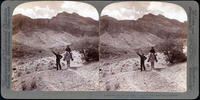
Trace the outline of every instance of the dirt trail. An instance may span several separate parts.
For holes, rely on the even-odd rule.
[[[151,70],[149,63],[146,63],[146,67],[147,71],[141,72],[139,68],[139,58],[132,58],[124,59],[120,61],[118,60],[111,62],[112,61],[106,62],[96,62],[88,64],[83,64],[83,62],[78,58],[71,63],[71,67],[67,69],[66,62],[62,61],[61,63],[62,67],[62,70],[56,70],[55,63],[55,57],[53,56],[51,57],[46,57],[32,61],[24,62],[17,61],[13,64],[13,68],[17,68],[13,71],[12,80],[13,84],[12,85],[13,89],[19,91],[19,90],[48,91],[139,91],[162,92],[182,92],[186,91],[186,63],[177,64],[172,66],[167,66],[165,61],[161,60],[155,65],[156,70]],[[100,68],[103,70],[99,71],[99,69]],[[161,57],[162,59],[162,54]]]
[[[98,89],[98,62],[97,62],[93,64],[83,64],[83,61],[81,60],[81,56],[78,52],[73,52],[74,61],[71,61],[71,66],[69,69],[65,61],[61,61],[62,70],[56,70],[55,62],[55,58],[54,56],[50,57],[45,57],[43,58],[30,61],[28,60],[24,61],[15,59],[15,61],[12,65],[13,69],[12,80],[12,86],[14,90],[31,90],[52,91],[77,91],[75,90],[82,91],[89,91]]]
[[[51,91],[74,91],[76,90],[81,91],[85,91],[96,90],[98,86],[98,69],[90,69],[88,73],[87,68],[83,68],[89,66],[85,66],[81,68],[75,68],[77,69],[71,68],[66,68],[64,65],[62,70],[56,70],[56,68],[49,69],[33,72],[29,74],[25,74],[25,75],[18,77],[14,77],[16,78],[12,81],[14,82],[13,87],[16,90],[20,90],[23,88],[23,84],[25,84],[27,88],[24,90],[32,90]],[[34,82],[36,82],[37,88],[33,89],[35,88],[32,89],[31,84]],[[94,67],[97,65],[93,65]]]
[[[186,91],[186,63],[182,63],[170,66],[166,65],[168,63],[163,60],[164,56],[160,54],[159,54],[158,58],[161,60],[159,62],[155,64],[155,69],[151,71],[150,65],[147,61],[146,64],[146,71],[140,71],[139,60],[139,58],[131,58],[124,60],[116,62],[108,63],[104,62],[101,67],[102,71],[101,70],[100,81],[100,89],[104,91],[131,91],[160,92],[182,92]]]

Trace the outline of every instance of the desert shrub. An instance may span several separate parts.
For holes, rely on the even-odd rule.
[[[21,77],[22,73],[23,72],[18,72],[17,75],[17,77]]]
[[[99,45],[98,47],[99,43],[99,38],[97,37],[83,37],[83,38],[78,41],[77,41],[73,43],[72,44],[74,49],[78,51],[84,55],[84,58],[86,62],[99,61],[99,51],[98,49]]]
[[[168,57],[167,61],[171,63],[185,62],[187,59],[184,53],[181,52],[177,50],[171,50],[170,53],[166,54],[168,55]]]
[[[111,86],[110,85],[106,85],[106,91],[110,91],[111,90]]]
[[[175,40],[169,39],[165,42],[161,43],[159,49],[160,47],[161,52],[163,52],[167,57],[166,61],[167,61],[172,64],[181,62],[185,62],[187,59],[186,55],[183,53],[183,43]]]
[[[43,57],[48,55],[50,53],[48,52],[47,52],[41,49],[30,47],[32,46],[28,46],[15,42],[13,42],[12,49],[12,57],[15,58],[28,59],[26,58],[38,57],[36,58],[41,57]],[[23,64],[23,63],[24,62],[20,63]]]
[[[27,85],[27,82],[26,84],[24,80],[22,83],[22,90],[24,91],[29,90],[27,91],[32,90],[33,90],[37,88],[36,80],[32,80],[30,84],[31,85]]]
[[[114,72],[110,73],[113,75],[116,73]]]
[[[117,83],[114,85],[115,89],[115,90],[120,89],[120,83]]]
[[[120,57],[121,56],[130,54],[130,52],[126,50],[119,48],[113,47],[109,45],[102,43],[100,43],[100,58],[103,59],[115,57]]]
[[[28,71],[27,70],[26,74],[30,74],[32,72]]]
[[[27,88],[27,85],[26,84],[22,84],[22,89],[24,92]]]
[[[36,89],[37,88],[36,81],[34,79],[31,83],[31,87],[30,90]]]

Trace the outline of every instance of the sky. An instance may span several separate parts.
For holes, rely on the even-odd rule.
[[[143,15],[150,13],[156,15],[160,14],[166,17],[171,19],[175,19],[181,22],[187,21],[187,15],[184,9],[180,6],[172,3],[160,2],[151,2],[131,1],[127,1],[129,2],[124,2],[114,3],[107,6],[102,10],[101,15],[101,16],[106,15],[113,17],[119,20],[137,20],[139,18],[143,17]]]
[[[74,13],[74,12],[80,15],[85,17],[89,17],[95,20],[97,20],[99,19],[99,15],[96,9],[96,8],[89,4],[80,2],[68,1],[37,1],[33,2],[29,2],[18,5],[14,10],[13,15],[20,14],[22,14],[30,17],[34,19],[39,18],[49,18],[49,19],[64,11],[70,13]]]
[[[119,20],[136,20],[139,18],[143,17],[143,15],[150,13],[157,15],[159,14],[163,15],[168,18],[173,19],[175,19],[181,22],[187,21],[187,15],[183,8],[178,5],[170,3],[162,2],[151,2],[145,1],[147,2],[137,1],[129,1],[125,2],[113,3],[108,5],[102,10],[101,15],[101,16],[106,15],[113,17]],[[21,4],[14,9],[13,15],[18,14],[22,14],[30,17],[34,19],[37,18],[51,18],[61,12],[65,11],[69,13],[74,13],[74,12],[80,15],[85,17],[89,17],[95,20],[99,20],[99,15],[96,9],[96,8],[89,4],[80,2],[68,1],[36,1],[34,2],[30,2]]]

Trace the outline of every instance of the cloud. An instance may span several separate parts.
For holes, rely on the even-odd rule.
[[[182,7],[175,4],[167,3],[155,2],[151,2],[149,6],[148,7],[148,11],[149,9],[151,13],[158,14],[162,14],[166,17],[170,18],[171,19],[176,19],[182,22],[186,21],[187,19],[187,15],[185,11]]]
[[[115,18],[119,20],[134,20],[142,16],[142,14],[140,13],[147,12],[147,9],[143,9],[148,5],[150,4],[147,2],[133,2],[135,3],[131,2],[120,2],[118,3],[114,3],[107,6],[102,10],[101,15],[101,16],[106,15],[108,15]],[[116,15],[117,13],[117,17]]]
[[[96,8],[95,8],[92,6],[88,4],[79,2],[68,1],[64,1],[64,2],[61,6],[61,8],[65,11],[69,13],[73,13],[73,12],[77,13],[82,16],[86,17],[90,17],[96,20],[100,19],[99,18],[98,12],[97,12]]]
[[[171,3],[157,2],[150,2],[132,1],[127,1],[129,2],[124,2],[114,3],[109,5],[104,8],[101,14],[101,16],[106,15],[108,15],[115,18],[119,20],[137,20],[139,18],[143,17],[143,15],[150,13],[157,15],[159,14],[163,15],[168,18],[172,19],[176,19],[182,22],[187,20],[187,15],[182,7],[179,6]]]
[[[115,18],[119,20],[122,19],[131,19],[130,15],[132,12],[132,10],[124,8],[120,8],[116,9],[104,9],[101,14],[103,16],[104,15],[108,15]]]
[[[29,8],[25,9],[21,8],[18,8],[14,10],[14,14],[22,14],[30,17],[33,18],[37,15],[36,14],[34,10]]]
[[[55,10],[49,8],[48,4],[46,7],[34,6],[31,8],[17,8],[14,10],[14,14],[22,14],[30,17],[34,19],[37,18],[51,18],[51,17],[56,15]]]
[[[98,20],[99,18],[99,16],[97,10],[92,6],[88,4],[79,2],[69,1],[39,1],[37,2],[31,2],[25,3],[20,5],[15,8],[13,15],[18,14],[22,14],[30,17],[35,19],[36,18],[51,18],[61,12],[65,11],[69,13],[74,13],[74,12],[82,16],[87,17],[94,18],[92,19]]]

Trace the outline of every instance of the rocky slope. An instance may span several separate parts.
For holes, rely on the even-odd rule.
[[[155,35],[159,37],[160,38],[165,39],[169,37],[176,38],[186,38],[187,34],[187,22],[182,23],[174,19],[169,19],[161,15],[146,14],[148,15],[144,15],[143,17],[136,20],[117,20],[113,18],[106,15],[105,16],[101,16],[100,18],[101,34],[104,34],[105,32],[109,32],[107,33],[114,35],[118,33],[124,32],[124,30],[128,31],[133,30],[144,33],[150,33]]]
[[[63,51],[67,44],[70,44],[76,41],[78,41],[83,37],[85,36],[90,37],[98,36],[98,21],[92,19],[87,17],[83,17],[75,13],[70,14],[66,12],[61,12],[63,13],[59,13],[54,17],[50,19],[33,19],[29,17],[25,16],[21,14],[14,15],[12,18],[12,29],[13,27],[12,39],[13,49],[12,47],[13,53],[13,57],[18,57],[26,55],[32,56],[34,55],[39,56],[50,55],[47,53],[50,53],[51,49],[63,49]]]
[[[13,59],[12,67],[13,71],[12,78],[12,89],[18,91],[94,91],[99,89],[98,86],[99,85],[98,78],[98,63],[87,64],[83,64],[84,60],[81,59],[83,55],[76,51],[72,51],[72,54],[74,59],[71,63],[71,67],[69,69],[67,66],[66,61],[61,60],[61,62],[62,70],[56,70],[55,60],[55,56],[52,54],[51,56],[47,57],[38,57],[38,59],[27,59],[23,60],[17,59]]]
[[[90,18],[84,17],[81,16],[75,13],[70,14],[66,12],[63,12],[56,15],[56,16],[50,19],[32,19],[29,17],[19,14],[15,15],[12,17],[13,33],[14,34],[18,33],[20,31],[26,32],[28,34],[27,32],[32,31],[34,31],[34,29],[48,29],[60,32],[62,31],[72,34],[70,35],[78,36],[82,36],[86,35],[93,36],[98,36],[98,21],[96,21]]]
[[[165,55],[161,53],[158,53],[158,59],[159,59],[157,63],[155,63],[155,69],[151,69],[150,64],[149,62],[145,62],[146,67],[146,71],[140,71],[140,62],[139,64],[140,59],[139,57],[133,58],[128,57],[126,58],[120,59],[118,58],[110,60],[102,60],[100,64],[100,68],[101,70],[99,76],[100,74],[99,82],[101,91],[134,91],[139,92],[137,91],[144,92],[185,92],[186,90],[186,69],[187,71],[186,63],[181,63],[173,65],[168,65],[168,64],[165,60]]]
[[[125,91],[148,92],[186,92],[186,63],[182,63],[169,66],[167,62],[164,61],[165,57],[162,53],[158,53],[158,57],[159,61],[155,65],[155,69],[151,71],[150,63],[146,62],[146,71],[141,72],[139,68],[140,68],[139,63],[139,57],[132,58],[128,57],[123,59],[119,58],[107,60],[101,60],[103,61],[87,64],[83,64],[84,61],[80,60],[81,56],[77,51],[73,51],[73,55],[75,60],[71,62],[71,67],[67,68],[65,61],[61,61],[62,69],[57,71],[55,67],[55,58],[53,55],[50,57],[44,57],[40,59],[29,61],[23,61],[18,59],[14,59],[15,61],[13,64],[12,85],[12,89],[19,91]]]
[[[144,20],[139,19],[138,21],[118,21],[109,17],[104,19],[109,21],[100,22],[102,26],[100,41],[100,56],[102,51],[110,55],[114,54],[119,56],[108,59],[102,59],[98,62],[93,62],[85,65],[81,55],[78,51],[73,51],[74,60],[71,64],[71,68],[67,68],[65,61],[61,60],[62,70],[57,71],[55,67],[55,56],[51,53],[50,49],[55,48],[59,49],[61,48],[65,48],[66,44],[70,43],[81,38],[85,35],[89,36],[98,36],[98,22],[91,19],[82,17],[76,14],[69,14],[64,12],[59,14],[51,19],[34,19],[21,15],[17,15],[13,16],[13,35],[12,40],[13,40],[12,79],[12,89],[19,91],[24,90],[37,91],[140,91],[163,92],[182,92],[186,91],[186,63],[175,64],[175,65],[169,67],[166,62],[163,54],[158,54],[159,60],[156,65],[156,69],[151,71],[148,63],[146,63],[147,71],[143,72],[139,71],[139,59],[138,55],[130,56],[130,54],[135,54],[135,49],[149,47],[157,44],[163,41],[167,37],[164,35],[159,33],[160,31],[172,33],[180,30],[179,26],[183,24],[172,23],[177,21],[162,22],[152,21],[151,17],[157,17],[152,15],[147,19],[144,15]],[[154,20],[164,20],[163,16],[156,16],[160,18]],[[171,29],[170,25],[174,25],[174,29]],[[127,56],[120,56],[123,52]],[[155,30],[155,26],[159,28]],[[129,51],[133,51],[133,53],[129,53]],[[109,24],[104,24],[108,22]]]
[[[184,46],[186,46],[187,32],[187,22],[183,23],[173,19],[169,19],[161,15],[158,15],[148,14],[143,16],[143,17],[136,20],[118,20],[114,18],[110,17],[106,15],[100,17],[100,51],[101,55],[105,57],[106,55],[105,53],[111,54],[113,48],[118,49],[120,49],[117,51],[122,51],[127,52],[134,51],[138,49],[151,49],[148,47],[157,46],[161,44],[169,39],[183,43]],[[111,52],[104,52],[105,50],[109,51]]]
[[[74,59],[71,63],[71,68],[67,68],[66,61],[61,60],[61,65],[63,70],[56,71],[55,60],[55,56],[51,51],[52,48],[55,51],[60,51],[60,53],[63,53],[65,48],[67,44],[76,43],[80,43],[79,39],[80,40],[86,37],[93,38],[98,36],[98,22],[90,18],[82,17],[75,13],[71,14],[64,12],[58,14],[54,17],[50,19],[32,19],[26,16],[19,14],[12,17],[13,32],[12,37],[12,89],[19,91],[24,90],[53,91],[73,91],[80,90],[87,91],[94,90],[98,89],[97,84],[98,86],[98,63],[90,64],[84,64],[83,58],[79,51],[71,51]],[[64,54],[61,55],[64,56]]]

